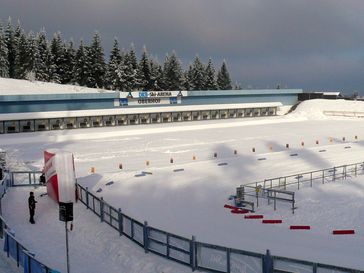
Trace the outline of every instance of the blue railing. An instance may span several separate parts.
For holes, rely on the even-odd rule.
[[[364,271],[311,262],[300,260],[276,256],[271,256],[269,250],[264,254],[235,249],[199,242],[192,235],[192,238],[186,238],[149,226],[147,222],[142,223],[123,213],[120,209],[116,209],[109,204],[102,198],[97,197],[85,188],[78,184],[77,187],[79,195],[79,200],[89,209],[99,217],[101,221],[106,223],[118,232],[120,236],[124,235],[140,246],[143,247],[146,253],[151,252],[184,265],[191,267],[192,271],[199,270],[222,273],[271,273],[280,272],[315,273],[319,272],[332,273],[338,272],[357,273],[363,273]]]
[[[1,205],[3,196],[5,195],[8,187],[11,186],[10,177],[8,173],[5,173],[2,181],[0,181],[0,238],[4,240],[4,246],[3,250],[7,253],[7,257],[12,258],[16,261],[18,267],[23,267],[25,273],[55,273],[59,272],[51,269],[45,265],[35,258],[35,255],[30,252],[16,239],[15,234],[11,232],[5,220],[2,216],[2,211]]]

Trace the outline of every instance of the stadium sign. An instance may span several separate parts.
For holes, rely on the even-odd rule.
[[[131,106],[160,105],[166,105],[181,104],[181,98],[179,97],[152,97],[148,97],[142,98],[144,97],[140,97],[138,98],[124,98],[120,99],[118,107],[119,106]]]
[[[187,96],[187,91],[140,91],[134,92],[130,91],[132,92],[120,92],[120,98],[165,98],[178,97]]]

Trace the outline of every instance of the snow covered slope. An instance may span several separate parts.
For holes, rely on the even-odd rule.
[[[36,81],[19,80],[15,79],[1,78],[0,76],[0,95],[28,95],[51,94],[56,94],[79,93],[86,93],[115,92],[111,91],[102,89],[90,88],[73,85],[63,85],[59,84]]]

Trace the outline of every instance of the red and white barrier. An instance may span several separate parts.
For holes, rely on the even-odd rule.
[[[45,165],[44,169],[47,186],[47,192],[49,196],[57,202],[65,202],[63,203],[75,202],[76,189],[75,185],[76,181],[75,176],[74,159],[72,153],[63,151],[55,150],[51,150],[49,151],[45,151],[44,154]]]

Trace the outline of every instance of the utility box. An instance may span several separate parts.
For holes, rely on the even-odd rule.
[[[59,220],[64,222],[73,221],[73,203],[69,202],[70,203],[66,203],[60,202],[59,205]]]

